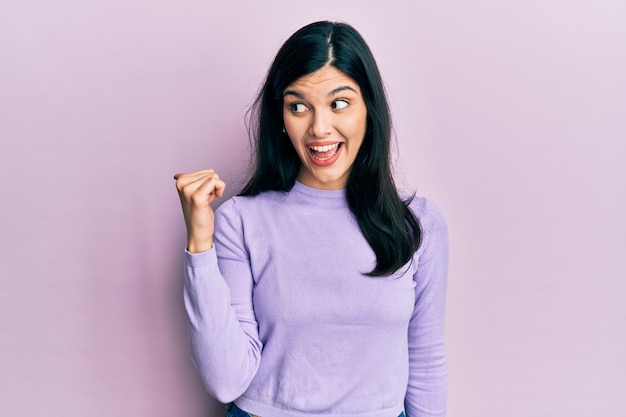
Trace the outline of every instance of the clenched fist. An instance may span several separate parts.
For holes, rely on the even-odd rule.
[[[213,244],[214,222],[214,212],[210,205],[214,199],[223,195],[226,184],[222,181],[214,170],[210,169],[205,169],[183,174],[176,174],[174,177],[179,195],[185,220],[187,232],[187,248],[189,252],[194,253],[204,252],[212,248]]]

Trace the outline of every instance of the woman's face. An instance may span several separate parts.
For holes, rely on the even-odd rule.
[[[283,93],[284,102],[283,113],[285,130],[301,160],[301,165],[297,180],[310,187],[322,189],[345,189],[348,176],[365,135],[367,119],[367,108],[358,84],[352,79],[333,67],[326,66],[314,72],[298,79],[287,87]]]

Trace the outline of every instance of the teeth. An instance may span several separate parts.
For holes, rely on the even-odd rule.
[[[327,152],[329,151],[337,148],[339,144],[337,143],[336,143],[332,145],[316,146],[310,146],[310,150],[311,149],[316,152]]]
[[[336,143],[331,145],[313,146],[308,146],[308,147],[313,158],[321,161],[325,161],[329,160],[335,156],[341,143]],[[326,154],[330,152],[332,153],[330,155],[322,156],[322,154]]]
[[[323,158],[316,155],[313,155],[313,159],[314,158],[321,161],[326,161],[332,158],[332,156],[327,157]]]

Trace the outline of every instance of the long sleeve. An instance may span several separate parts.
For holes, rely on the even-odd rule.
[[[249,263],[249,259],[244,243],[242,225],[233,200],[228,200],[216,213],[216,230],[214,238],[214,248],[206,252],[198,254],[186,253],[184,298],[189,324],[190,348],[193,362],[202,378],[206,388],[215,398],[222,402],[227,403],[237,398],[247,389],[259,366],[262,347],[258,333],[258,327],[252,305],[252,276]]]
[[[419,252],[417,270],[414,277],[416,283],[414,311],[409,324],[409,381],[405,398],[405,409],[408,417],[442,417],[446,415],[447,392],[447,368],[444,341],[444,328],[445,304],[448,264],[448,233],[446,221],[439,209],[430,202],[425,202],[420,220],[423,232],[423,245]]]

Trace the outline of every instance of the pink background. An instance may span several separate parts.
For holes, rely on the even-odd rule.
[[[450,371],[449,417],[626,416],[626,309],[622,300],[626,294],[626,8],[624,1],[385,1],[370,6],[361,1],[269,2],[22,0],[0,0],[0,279],[0,416],[222,416],[223,408],[206,395],[189,360],[181,295],[184,230],[172,174],[208,166],[218,169],[234,193],[245,172],[248,151],[243,116],[277,48],[298,26],[323,18],[346,20],[356,26],[370,43],[389,89],[398,140],[397,164],[402,184],[436,200],[449,217],[451,242],[447,337]]]

